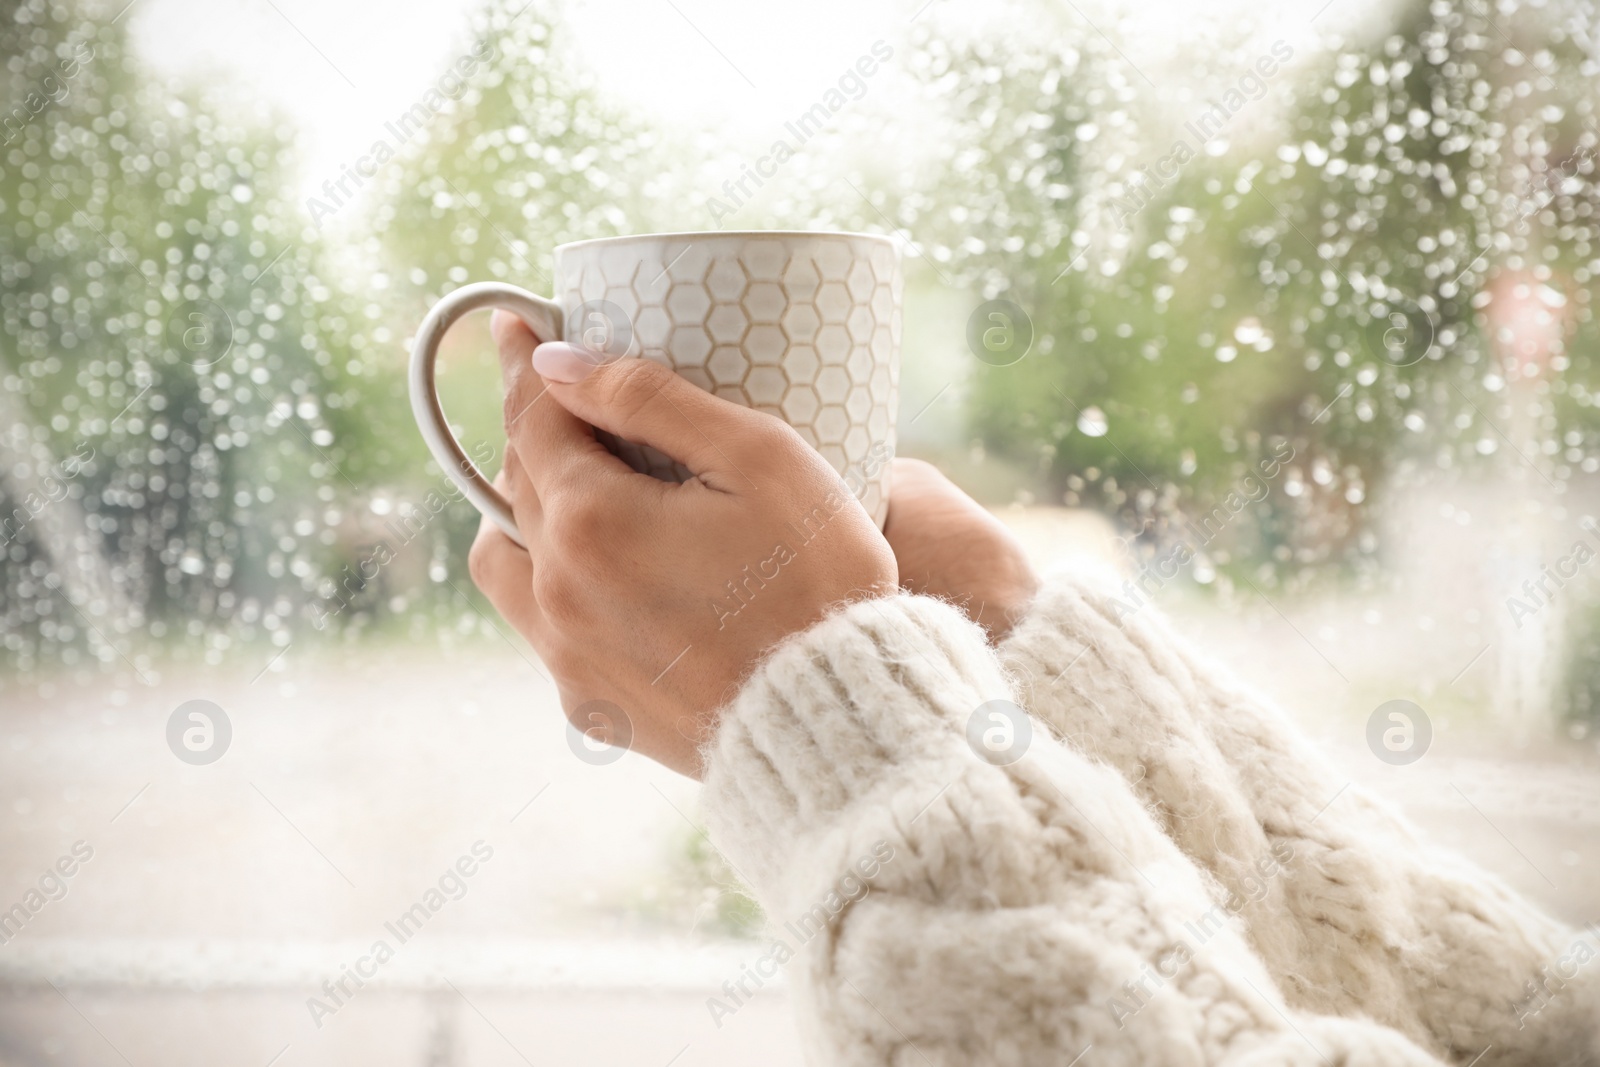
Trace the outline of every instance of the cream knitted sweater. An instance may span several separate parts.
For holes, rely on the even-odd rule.
[[[708,751],[703,801],[713,839],[801,951],[788,970],[809,1061],[816,1064],[1266,1065],[1271,1064],[1600,1064],[1600,962],[1596,939],[1561,926],[1487,874],[1425,846],[1401,817],[1339,776],[1284,717],[1174,635],[1151,609],[1119,619],[1111,586],[1091,573],[1054,578],[997,653],[956,609],[928,598],[901,596],[853,604],[770,654],[730,706]],[[1038,726],[1023,757],[1003,767],[980,757],[966,735],[973,710],[993,699],[1018,700]]]

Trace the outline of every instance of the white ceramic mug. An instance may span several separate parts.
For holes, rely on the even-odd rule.
[[[436,390],[434,365],[439,343],[451,324],[468,312],[487,307],[505,308],[521,316],[541,340],[560,338],[612,356],[652,358],[718,396],[774,414],[789,423],[828,460],[881,528],[886,518],[889,464],[895,445],[903,276],[898,248],[889,238],[863,234],[789,231],[747,231],[668,234],[608,238],[565,244],[555,248],[555,300],[506,284],[491,281],[464,286],[441,299],[421,322],[411,354],[410,387],[414,415],[434,456],[471,502],[521,544],[510,506],[469,459],[448,427]],[[652,449],[607,437],[608,446],[637,470],[681,482],[691,472]]]

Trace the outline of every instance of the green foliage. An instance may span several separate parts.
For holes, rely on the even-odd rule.
[[[99,613],[118,635],[179,625],[192,635],[232,622],[239,638],[281,627],[298,612],[317,572],[303,549],[323,533],[337,475],[326,414],[347,404],[347,351],[329,350],[324,329],[345,313],[318,276],[319,250],[296,229],[297,212],[283,192],[292,160],[288,133],[263,115],[248,123],[221,120],[218,100],[149,83],[127,54],[123,25],[79,22],[57,6],[17,4],[3,30],[13,100],[60,80],[46,106],[10,134],[0,158],[0,319],[7,343],[2,383],[39,451],[62,458],[89,448],[95,457],[70,480],[68,500],[48,502],[81,519],[76,547],[106,562],[110,591],[68,581],[55,598],[34,593],[46,573],[72,574],[62,558],[68,547],[42,542],[40,521],[14,524],[0,598],[8,650],[27,663],[43,640],[78,645],[86,636],[80,620]],[[2,511],[15,515],[22,489],[12,485]],[[115,596],[124,611],[106,612],[105,596]]]
[[[1590,730],[1600,729],[1600,604],[1582,603],[1568,616],[1566,648],[1562,660],[1564,668],[1556,696],[1558,710],[1573,722],[1576,728],[1574,736],[1580,737]]]
[[[1009,367],[973,362],[963,382],[969,442],[1047,499],[1115,511],[1152,553],[1290,449],[1268,495],[1207,549],[1206,569],[1294,581],[1374,557],[1368,510],[1421,469],[1536,461],[1553,483],[1600,470],[1595,408],[1596,134],[1594,63],[1580,47],[1593,15],[1568,4],[1526,10],[1422,0],[1402,6],[1389,28],[1268,78],[1206,144],[1163,112],[1116,46],[1072,13],[1040,6],[1029,35],[954,34],[924,20],[885,65],[909,76],[935,124],[898,127],[885,73],[738,213],[737,224],[899,230],[915,283],[1018,304],[1031,319],[1032,351]],[[468,507],[436,506],[448,487],[413,428],[404,379],[405,341],[432,301],[461,283],[496,277],[548,292],[554,245],[583,238],[707,225],[706,200],[742,165],[737,144],[670,137],[608,103],[570,57],[580,54],[553,3],[491,0],[473,18],[475,69],[373,175],[371,212],[328,220],[294,202],[295,134],[274,116],[211,90],[157,85],[126,54],[124,22],[91,22],[48,0],[3,5],[0,77],[16,106],[0,134],[0,390],[17,428],[0,427],[0,516],[26,511],[41,468],[91,450],[47,515],[6,530],[0,616],[6,652],[24,667],[51,650],[113,662],[139,629],[220,647],[289,634],[320,619],[354,631],[418,609],[446,619],[464,610],[449,584],[477,524]],[[451,336],[445,402],[471,442],[498,443],[498,375],[480,319]],[[1181,135],[1189,148],[1176,170],[1159,165]],[[73,559],[99,566],[101,582],[74,575]],[[396,541],[392,519],[405,517],[419,532]],[[380,548],[399,560],[364,577]]]
[[[1594,223],[1594,99],[1582,52],[1550,16],[1520,23],[1521,48],[1475,7],[1436,0],[1407,7],[1393,32],[1336,51],[1225,120],[1212,156],[1186,127],[1186,152],[1168,153],[1169,140],[1145,150],[1148,160],[1180,158],[1178,167],[1120,167],[1120,177],[1093,181],[1096,137],[1067,137],[1085,123],[1115,124],[1124,148],[1136,132],[1120,109],[1096,108],[1031,74],[1051,48],[1032,39],[1006,42],[1007,55],[964,55],[928,73],[956,84],[958,144],[984,146],[984,130],[1007,132],[981,171],[1009,170],[1031,194],[1022,208],[962,214],[979,236],[955,247],[955,262],[1028,311],[1037,337],[1032,354],[1012,367],[975,367],[969,419],[987,448],[1035,470],[1047,495],[1073,503],[1095,499],[1149,534],[1175,522],[1171,508],[1206,510],[1285,443],[1295,450],[1283,487],[1253,512],[1249,531],[1255,557],[1289,565],[1351,561],[1372,552],[1365,509],[1408,463],[1475,463],[1505,399],[1493,394],[1516,371],[1552,406],[1546,430],[1568,433],[1567,463],[1592,435]],[[1496,338],[1520,301],[1564,320],[1540,365],[1520,364]],[[1291,132],[1284,144],[1255,145],[1250,130],[1279,107]],[[1079,73],[1073,84],[1114,85],[1099,69]],[[1026,73],[997,83],[988,73],[995,66]],[[1529,188],[1542,189],[1543,208],[1529,208]],[[1010,225],[1010,244],[985,224]]]
[[[708,841],[703,830],[689,826],[670,835],[670,849],[662,875],[630,895],[625,907],[628,913],[651,924],[682,932],[689,930],[705,936],[748,939],[759,938],[766,924],[766,917],[750,890]]]
[[[504,279],[548,292],[552,248],[561,242],[650,230],[655,219],[646,185],[648,174],[685,161],[659,155],[657,137],[649,128],[606,107],[564,56],[577,50],[561,40],[566,31],[547,4],[493,3],[478,14],[473,27],[476,38],[494,49],[485,67],[387,172],[374,224],[387,260],[412,288],[403,298],[432,300],[467,280]]]

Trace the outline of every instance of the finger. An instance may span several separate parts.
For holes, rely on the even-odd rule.
[[[919,489],[924,489],[942,485],[949,485],[952,490],[959,491],[943,472],[929,462],[915,458],[896,456],[891,463],[891,486],[890,493],[891,499],[896,492],[914,492]]]
[[[543,508],[535,490],[525,473],[514,449],[507,447],[505,465],[494,481],[494,486],[512,505],[513,517],[526,545],[536,546],[542,528]]]
[[[484,517],[469,554],[469,570],[474,582],[504,619],[520,632],[527,634],[539,621],[540,615],[532,587],[532,561],[527,551],[517,544],[491,519]]]
[[[687,466],[696,476],[719,475],[743,479],[741,464],[753,465],[760,449],[772,443],[774,430],[782,431],[782,422],[708,393],[651,359],[599,357],[568,343],[546,343],[535,349],[532,362],[548,386],[549,394],[577,418],[627,440],[650,446]]]
[[[504,418],[509,450],[515,452],[535,492],[539,489],[545,464],[560,466],[576,456],[609,455],[594,437],[590,427],[546,394],[545,384],[532,366],[530,357],[538,340],[527,324],[510,312],[497,311],[491,325],[500,356],[504,387]]]
[[[915,536],[914,521],[915,505],[919,498],[924,497],[929,484],[943,475],[924,461],[896,456],[891,463],[888,495],[889,499],[883,534],[893,548],[905,527],[912,527],[908,532]]]
[[[502,309],[495,309],[491,319],[491,334],[497,346],[507,400],[505,421],[508,426],[518,421],[543,394],[543,387],[536,374],[530,374],[525,381],[522,374],[531,370],[530,361],[531,355],[539,340],[529,325],[518,316]],[[525,395],[519,395],[516,404],[512,402],[511,394],[514,383],[525,391]]]

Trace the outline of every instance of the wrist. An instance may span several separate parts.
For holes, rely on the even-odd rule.
[[[1039,593],[1041,583],[1039,577],[1025,561],[1018,561],[1009,575],[993,585],[987,597],[978,603],[968,605],[973,621],[984,629],[992,646],[1003,641],[1028,611]]]

